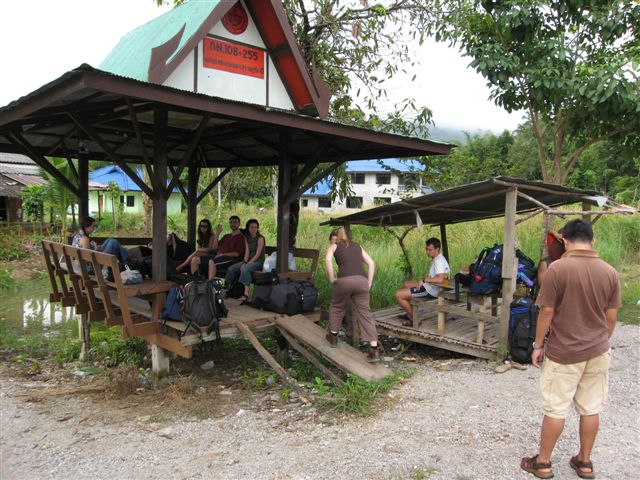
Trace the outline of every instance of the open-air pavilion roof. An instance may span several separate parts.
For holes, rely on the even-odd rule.
[[[355,224],[382,226],[414,225],[418,223],[434,225],[443,225],[504,216],[505,210],[505,193],[516,187],[518,192],[516,212],[521,213],[549,211],[553,213],[555,207],[579,202],[604,208],[621,213],[634,213],[635,209],[617,204],[600,192],[589,190],[583,190],[551,184],[524,180],[503,176],[493,178],[385,205],[337,218],[333,218],[323,223],[332,225]]]
[[[200,167],[230,167],[279,165],[282,132],[287,130],[291,135],[288,149],[292,164],[303,164],[312,159],[324,162],[447,154],[453,145],[384,133],[344,125],[307,116],[180,90],[118,76],[82,65],[26,96],[0,109],[0,151],[29,154],[28,149],[37,156],[72,156],[77,152],[79,140],[89,140],[89,159],[106,160],[113,153],[128,163],[144,163],[144,153],[140,147],[139,134],[149,155],[153,150],[153,110],[160,108],[168,110],[168,165],[177,166],[185,156],[194,138],[198,138],[196,155]]]

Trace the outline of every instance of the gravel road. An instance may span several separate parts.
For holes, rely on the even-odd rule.
[[[311,405],[298,402],[265,407],[265,402],[239,403],[229,413],[205,419],[167,417],[161,421],[112,402],[107,411],[90,395],[51,396],[37,402],[29,401],[28,392],[48,388],[47,382],[0,377],[1,439],[0,478],[5,479],[288,479],[473,479],[512,480],[535,478],[519,469],[521,456],[536,453],[541,418],[537,384],[539,371],[530,366],[525,372],[512,369],[502,374],[493,373],[493,363],[464,357],[417,362],[417,373],[392,391],[381,409],[366,418],[331,415]],[[640,327],[619,325],[614,335],[610,388],[610,404],[601,416],[601,429],[592,455],[598,479],[640,479],[640,389],[639,385]],[[557,479],[577,479],[567,462],[577,450],[577,415],[571,414],[555,453],[554,468]]]

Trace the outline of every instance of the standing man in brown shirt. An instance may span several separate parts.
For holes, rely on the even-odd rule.
[[[620,301],[620,287],[616,270],[599,258],[593,248],[593,229],[587,221],[571,220],[564,228],[563,234],[566,251],[562,258],[550,265],[536,303],[540,306],[531,362],[538,368],[542,365],[540,384],[544,417],[542,424],[539,454],[521,459],[521,468],[539,478],[552,478],[551,457],[555,445],[563,430],[566,416],[573,402],[580,417],[579,435],[580,441],[580,452],[570,460],[569,464],[580,478],[596,478],[590,456],[599,426],[599,414],[606,400],[610,357],[609,340],[614,330]]]

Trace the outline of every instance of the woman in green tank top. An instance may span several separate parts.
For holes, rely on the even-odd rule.
[[[244,293],[240,298],[241,302],[248,299],[249,287],[252,281],[252,271],[261,270],[264,261],[265,239],[259,232],[259,222],[255,219],[251,219],[246,222],[245,241],[245,252],[243,262],[234,264],[228,268],[225,278],[226,282],[229,287],[234,283],[238,281],[244,286]]]

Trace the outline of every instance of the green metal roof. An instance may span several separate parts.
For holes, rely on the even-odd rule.
[[[99,66],[100,70],[143,81],[148,81],[149,64],[152,49],[163,44],[177,34],[184,24],[185,28],[178,47],[169,61],[178,53],[204,22],[221,0],[193,0],[188,1],[157,18],[139,27],[125,35]]]

